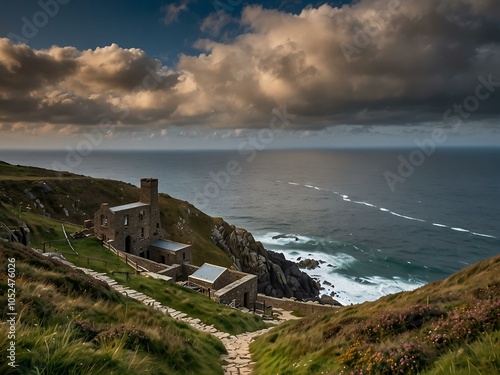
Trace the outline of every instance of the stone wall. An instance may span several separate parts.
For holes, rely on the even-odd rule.
[[[189,275],[190,275],[197,271],[200,267],[190,264],[183,264],[182,266],[182,270],[183,274],[182,275],[183,279],[181,280],[187,280]]]
[[[151,272],[160,273],[164,270],[165,270],[167,266],[163,264],[152,261],[135,255],[131,254],[124,253],[124,257],[125,255],[129,261],[132,261],[137,264]]]
[[[257,295],[257,277],[254,275],[247,275],[239,279],[219,290],[215,291],[213,298],[224,304],[230,304],[234,299],[237,306],[243,306],[249,309],[252,309]]]
[[[262,294],[257,294],[257,302],[263,303],[267,306],[271,306],[274,308],[280,308],[287,311],[295,311],[295,310],[307,315],[312,313],[325,312],[330,312],[334,311],[340,307],[326,305],[322,305],[316,302],[305,302],[295,301],[291,299],[285,298],[280,299],[267,296]]]

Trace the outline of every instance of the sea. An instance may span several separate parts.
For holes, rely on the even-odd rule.
[[[324,294],[335,294],[335,299],[344,304],[355,304],[373,300],[385,295],[415,288],[435,280],[440,280],[476,262],[500,254],[500,148],[453,148],[449,147],[426,154],[410,149],[269,150],[246,153],[235,151],[94,151],[85,156],[65,151],[0,151],[0,159],[9,163],[69,171],[94,177],[119,180],[138,185],[141,177],[159,178],[159,190],[181,200],[189,201],[211,216],[222,217],[229,223],[249,230],[267,249],[281,252],[290,260],[314,259],[320,262],[319,268],[305,271],[321,282]]]

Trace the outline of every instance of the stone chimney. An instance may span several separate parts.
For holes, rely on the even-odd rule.
[[[153,205],[158,205],[158,179],[148,178],[142,178],[141,181],[141,185],[140,202]]]
[[[158,197],[158,179],[148,178],[142,178],[141,181],[141,189],[140,202],[145,203],[150,205],[150,216],[149,227],[147,231],[147,235],[149,238],[151,243],[155,241],[161,237],[160,211]]]

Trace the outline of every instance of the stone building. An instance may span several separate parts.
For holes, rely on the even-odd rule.
[[[158,198],[158,179],[141,179],[140,201],[111,208],[108,203],[102,203],[99,210],[94,214],[94,233],[96,237],[101,239],[111,245],[117,250],[131,254],[130,258],[143,267],[149,270],[170,278],[174,281],[187,280],[198,287],[212,299],[224,304],[232,304],[249,308],[253,308],[257,295],[257,276],[205,263],[200,267],[192,265],[193,258],[191,245],[165,240],[165,231],[161,228],[159,203]]]
[[[99,210],[94,214],[94,232],[97,237],[109,243],[117,250],[136,255],[164,264],[192,263],[192,250],[190,245],[181,244],[163,239],[165,233],[161,227],[158,194],[158,179],[146,178],[141,180],[140,198],[138,202],[112,207],[107,203],[102,203]]]
[[[253,308],[257,294],[257,276],[232,270],[211,264],[206,263],[188,277],[188,281],[192,284],[199,286],[203,288],[203,292],[220,303],[227,304],[233,303],[237,306],[245,307],[250,309]]]

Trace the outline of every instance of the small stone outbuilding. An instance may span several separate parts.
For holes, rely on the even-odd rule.
[[[232,270],[211,264],[205,263],[196,271],[188,277],[188,281],[192,284],[196,285],[204,289],[204,293],[209,295],[213,299],[220,303],[227,304],[234,303],[235,306],[253,309],[257,294],[257,286],[258,282],[257,276]]]

